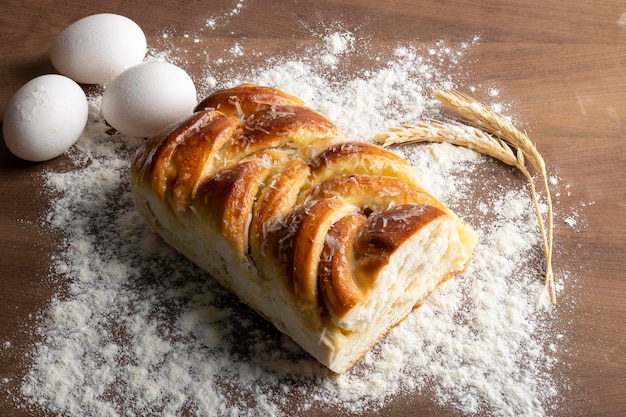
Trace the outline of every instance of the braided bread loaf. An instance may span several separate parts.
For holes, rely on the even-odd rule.
[[[146,141],[131,160],[131,188],[138,211],[161,236],[334,372],[346,371],[384,335],[447,278],[466,269],[476,241],[474,232],[446,207],[422,189],[410,164],[392,152],[368,143],[348,141],[331,122],[318,113],[304,106],[302,101],[272,88],[248,84],[215,92],[199,104],[194,115]]]

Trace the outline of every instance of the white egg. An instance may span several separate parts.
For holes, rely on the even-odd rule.
[[[147,43],[145,35],[141,28],[129,18],[115,14],[104,13],[88,16],[75,22],[63,30],[56,38],[53,44],[50,55],[53,66],[58,72],[71,78],[77,82],[87,84],[100,84],[107,83],[125,70],[142,62],[147,50]]]
[[[43,161],[55,158],[65,152],[75,143],[82,133],[86,125],[88,116],[88,103],[84,92],[76,82],[62,75],[52,74],[38,77],[30,81],[20,88],[8,104],[4,117],[3,126],[3,134],[6,145],[11,152],[20,158],[31,161]]]
[[[197,95],[195,86],[192,80],[184,70],[172,64],[164,62],[153,61],[140,64],[125,71],[112,81],[104,92],[102,97],[101,110],[106,121],[117,130],[128,135],[140,137],[146,137],[155,135],[172,123],[191,114],[197,102]]]

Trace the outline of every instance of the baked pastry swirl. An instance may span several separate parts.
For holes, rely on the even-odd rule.
[[[198,105],[194,114],[144,142],[131,162],[131,188],[137,210],[162,237],[334,372],[345,372],[396,324],[402,320],[442,282],[465,269],[469,262],[476,240],[474,232],[446,207],[423,189],[411,165],[399,156],[373,144],[347,140],[332,122],[303,104],[301,100],[272,88],[248,84],[215,92]]]

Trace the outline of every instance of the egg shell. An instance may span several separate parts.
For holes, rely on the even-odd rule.
[[[109,82],[125,70],[142,62],[147,50],[147,41],[143,30],[132,20],[124,16],[106,13],[87,16],[75,22],[63,30],[55,39],[50,54],[51,61],[54,67],[59,73],[67,76],[80,83],[87,84],[103,84]]]
[[[25,160],[32,161],[43,161],[52,159],[64,153],[75,143],[82,133],[86,125],[88,117],[88,104],[86,96],[81,87],[74,81],[64,76],[55,74],[50,74],[34,78],[19,89],[9,102],[3,119],[3,134],[6,145],[13,154]]]
[[[109,84],[103,94],[101,106],[102,113],[106,121],[117,130],[130,136],[147,137],[155,135],[172,123],[191,114],[197,102],[197,95],[195,85],[189,75],[182,69],[170,63],[157,61],[150,61],[130,68],[122,73]]]

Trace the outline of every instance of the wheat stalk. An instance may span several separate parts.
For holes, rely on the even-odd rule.
[[[465,147],[475,150],[475,151],[500,160],[509,165],[515,166],[519,165],[518,158],[509,145],[505,142],[476,128],[455,123],[430,120],[427,122],[419,122],[413,125],[403,125],[398,128],[391,128],[388,132],[377,134],[375,140],[382,143],[386,146],[394,144],[425,142],[446,142]]]
[[[534,145],[527,136],[502,117],[468,96],[455,91],[445,90],[436,92],[435,96],[446,108],[458,112],[470,125],[432,120],[427,123],[419,123],[393,128],[387,132],[376,135],[374,139],[386,145],[404,143],[427,142],[445,142],[469,148],[515,167],[527,178],[531,189],[531,195],[538,221],[546,261],[545,282],[552,303],[556,305],[556,294],[552,264],[553,230],[553,213],[545,162]],[[541,212],[535,184],[531,174],[525,165],[527,160],[541,176],[545,190],[548,209],[548,224],[546,229]]]

